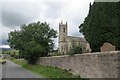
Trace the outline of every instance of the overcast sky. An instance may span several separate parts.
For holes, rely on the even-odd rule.
[[[8,37],[8,33],[16,29],[20,29],[20,25],[24,24],[28,24],[28,23],[40,21],[41,22],[45,22],[45,21],[50,24],[50,28],[51,27],[58,31],[59,26],[59,22],[62,20],[64,24],[67,20],[68,24],[68,35],[73,36],[82,36],[81,32],[80,34],[78,26],[83,22],[85,17],[87,16],[89,9],[89,3],[95,1],[93,0],[45,0],[47,1],[43,0],[2,0],[2,3],[0,3],[0,26],[3,26],[1,27],[0,28],[0,32],[1,32],[0,36],[0,40],[2,41],[0,44],[0,48],[3,47],[9,47],[7,41]],[[57,43],[58,40],[56,38],[55,42],[57,47],[58,44]]]

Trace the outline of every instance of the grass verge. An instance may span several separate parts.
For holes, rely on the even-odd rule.
[[[27,62],[26,62],[22,60],[13,59],[15,60],[11,60],[15,63],[16,63],[29,70],[42,76],[48,78],[69,78],[69,79],[69,80],[73,80],[74,79],[70,79],[71,78],[78,78],[74,80],[77,80],[87,80],[79,77],[81,76],[75,76],[70,73],[66,70],[61,69],[56,67],[45,66],[36,64],[37,65],[28,65]]]

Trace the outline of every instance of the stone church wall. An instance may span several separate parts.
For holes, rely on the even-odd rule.
[[[79,54],[72,56],[65,55],[61,56],[47,57],[43,57],[39,59],[38,64],[44,65],[47,66],[52,66],[57,67],[68,70],[72,73],[76,75],[79,75],[84,78],[84,77],[87,78],[117,78],[118,76],[118,70],[120,67],[118,61],[119,60],[118,57],[120,55],[120,51],[112,51],[110,52],[103,52],[89,53]]]

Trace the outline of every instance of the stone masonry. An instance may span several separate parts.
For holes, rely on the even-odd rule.
[[[52,66],[57,67],[68,70],[72,73],[76,75],[79,75],[84,78],[116,78],[120,77],[118,75],[118,69],[120,68],[119,63],[119,62],[118,56],[120,55],[120,51],[112,51],[108,52],[103,52],[89,53],[79,54],[72,56],[65,55],[63,56],[46,57],[43,57],[39,59],[38,64],[44,65],[47,66]]]

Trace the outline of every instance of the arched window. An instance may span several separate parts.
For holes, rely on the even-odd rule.
[[[63,28],[63,32],[65,33],[65,28]]]

